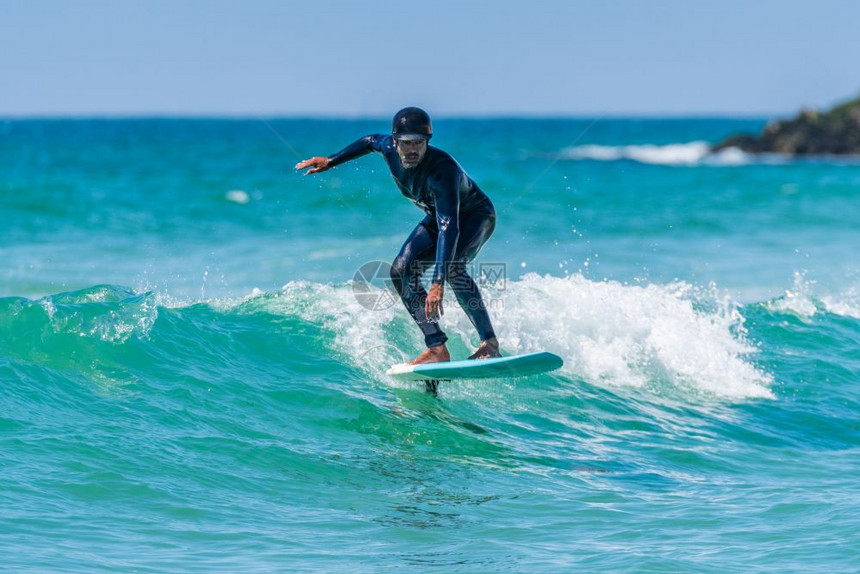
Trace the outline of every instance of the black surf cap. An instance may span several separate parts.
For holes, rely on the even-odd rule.
[[[429,115],[422,109],[415,107],[408,107],[401,110],[395,114],[392,123],[392,134],[395,139],[402,140],[429,140],[432,136],[432,127]]]

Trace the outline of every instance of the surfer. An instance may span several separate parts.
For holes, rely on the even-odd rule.
[[[494,206],[488,197],[449,154],[428,144],[433,132],[429,114],[419,108],[409,107],[399,111],[393,118],[391,135],[376,134],[363,137],[330,157],[313,157],[297,164],[295,170],[306,170],[305,175],[322,172],[372,152],[380,153],[385,160],[399,190],[426,213],[405,241],[391,267],[391,279],[408,311],[423,332],[427,349],[409,364],[449,361],[450,355],[445,343],[448,338],[437,323],[443,314],[444,283],[449,283],[457,299],[481,338],[481,345],[468,359],[500,358],[499,347],[486,307],[476,283],[468,273],[467,267],[494,231],[496,216]],[[433,270],[429,293],[424,288],[421,281],[423,274],[432,264]]]

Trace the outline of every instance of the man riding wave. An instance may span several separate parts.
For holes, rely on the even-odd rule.
[[[447,337],[437,323],[444,313],[443,306],[444,286],[446,281],[481,338],[481,345],[469,359],[500,357],[499,344],[477,285],[468,272],[467,264],[472,261],[494,231],[496,218],[494,206],[488,197],[449,154],[428,144],[433,132],[429,114],[419,108],[407,107],[394,116],[391,135],[377,134],[365,136],[330,157],[313,157],[297,164],[295,170],[307,169],[306,175],[322,172],[372,152],[380,153],[385,160],[399,190],[426,213],[404,243],[391,267],[391,279],[408,311],[423,332],[427,349],[409,364],[449,361],[450,355],[446,346]],[[429,292],[425,290],[421,278],[432,265],[433,269]]]

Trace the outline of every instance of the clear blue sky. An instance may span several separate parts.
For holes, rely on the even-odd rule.
[[[860,2],[853,0],[717,0],[531,0],[527,1],[455,0],[306,0],[0,0],[0,116],[43,115],[258,115],[386,116],[404,105],[420,105],[437,115],[786,115],[806,106],[821,108],[860,94]]]

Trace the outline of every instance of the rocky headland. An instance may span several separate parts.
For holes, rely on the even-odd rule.
[[[737,148],[750,153],[775,153],[791,155],[860,155],[860,97],[837,106],[825,112],[806,109],[793,119],[769,122],[760,135],[740,134],[734,135],[713,147],[712,151],[716,152],[728,148]]]

